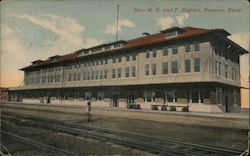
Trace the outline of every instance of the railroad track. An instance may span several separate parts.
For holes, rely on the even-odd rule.
[[[6,131],[0,130],[1,133],[10,137],[18,141],[31,145],[44,150],[55,151],[60,153],[60,155],[66,155],[73,156],[77,156],[77,154],[73,153],[60,149],[56,147],[45,144],[42,143],[37,141],[26,138]],[[5,156],[11,156],[11,155],[8,151],[8,155],[2,155]]]
[[[234,155],[238,155],[243,152],[234,150],[216,147],[209,146],[190,143],[175,140],[171,139],[163,139],[158,137],[154,137],[136,133],[130,132],[99,127],[79,124],[72,123],[55,120],[33,117],[22,116],[18,115],[18,118],[14,116],[10,116],[2,115],[3,119],[8,119],[21,120],[36,126],[53,129],[67,133],[76,135],[82,137],[89,137],[98,140],[107,142],[111,142],[122,145],[143,150],[150,151],[148,152],[164,155],[198,155],[202,156],[209,155],[227,156]]]

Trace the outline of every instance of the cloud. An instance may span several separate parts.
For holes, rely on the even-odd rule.
[[[185,21],[189,18],[189,14],[185,13],[183,14],[181,14],[175,17],[176,18],[169,17],[169,16],[156,19],[157,23],[157,25],[159,25],[162,29],[166,29],[171,27],[175,25],[176,24],[180,26],[183,26]]]
[[[118,20],[118,31],[121,31],[123,27],[132,28],[136,27],[135,26],[135,24],[131,21],[128,19],[124,19],[122,20]],[[115,20],[114,23],[107,25],[106,29],[105,29],[104,33],[111,34],[115,34],[116,32],[116,30],[117,24]]]
[[[238,32],[237,33],[233,33],[231,34],[233,35],[229,36],[230,39],[238,44],[244,48],[248,50],[249,50],[249,35],[250,35],[248,31],[248,33],[246,32]]]
[[[158,25],[163,29],[169,28],[170,27],[174,25],[175,21],[173,18],[169,17],[165,17],[157,19],[157,23],[158,21],[157,25]]]
[[[184,25],[184,21],[188,19],[189,18],[189,14],[185,13],[183,14],[182,14],[178,16],[176,16],[176,20],[179,25],[182,26]]]
[[[9,87],[19,86],[23,79],[23,72],[17,70],[23,67],[28,66],[30,62],[35,60],[40,59],[44,60],[53,55],[61,55],[71,53],[82,48],[86,48],[98,45],[104,43],[104,40],[98,39],[91,37],[84,38],[82,34],[85,30],[84,24],[83,26],[76,20],[71,18],[48,14],[30,15],[23,14],[19,15],[13,15],[12,17],[16,18],[27,21],[41,28],[41,29],[45,29],[53,33],[53,40],[51,40],[51,37],[43,36],[45,43],[43,47],[27,46],[17,34],[23,33],[17,25],[11,25],[11,27],[7,25],[3,25],[1,28],[1,61],[0,59],[1,67],[1,82],[0,86],[4,86]]]
[[[59,38],[60,38],[72,44],[72,46],[78,46],[82,45],[83,41],[81,34],[85,29],[86,28],[77,21],[77,20],[67,17],[60,16],[49,14],[39,14],[38,16],[34,16],[25,14],[20,14],[22,15],[14,15],[12,16],[19,19],[23,19],[27,20],[32,23],[45,29],[49,30],[59,36]]]

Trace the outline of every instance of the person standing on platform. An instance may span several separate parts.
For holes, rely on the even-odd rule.
[[[86,113],[84,114],[86,114],[86,118],[87,122],[90,122],[91,120],[91,103],[89,100],[87,103]]]

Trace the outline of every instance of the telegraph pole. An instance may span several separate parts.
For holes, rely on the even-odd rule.
[[[116,26],[116,41],[118,41],[118,31],[119,17],[119,5],[117,5],[117,13]]]

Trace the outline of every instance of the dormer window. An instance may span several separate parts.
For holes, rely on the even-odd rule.
[[[106,47],[105,45],[105,50],[107,50],[111,49],[112,46],[111,45],[107,45]]]
[[[165,38],[173,37],[178,35],[184,32],[185,31],[181,28],[177,27],[173,27],[162,31],[160,32],[164,34]]]
[[[174,31],[172,32],[168,32],[164,33],[164,34],[166,38],[176,36],[178,35],[178,31]]]
[[[114,43],[114,48],[116,48],[121,47],[121,43],[116,43],[115,45]]]

